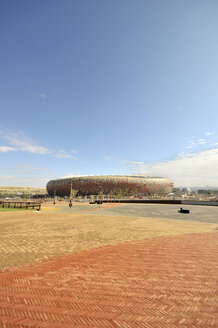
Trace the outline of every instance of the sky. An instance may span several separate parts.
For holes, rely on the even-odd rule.
[[[168,177],[173,181],[175,186],[218,186],[218,0],[91,0],[0,0],[0,186],[21,186],[44,187],[49,180],[68,175],[123,174],[145,174]]]

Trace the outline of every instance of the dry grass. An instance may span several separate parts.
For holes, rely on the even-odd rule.
[[[49,205],[41,212],[16,212],[0,213],[0,268],[12,267],[51,257],[77,252],[81,250],[87,249],[104,245],[134,240],[138,240],[152,237],[193,233],[211,232],[218,228],[218,224],[213,224],[160,219],[124,217],[118,216],[105,216],[81,214],[74,214],[52,213],[48,210],[54,208]]]

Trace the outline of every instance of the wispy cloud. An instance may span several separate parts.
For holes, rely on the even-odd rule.
[[[127,161],[128,168],[132,171],[137,171],[135,172],[142,173],[144,171],[145,167],[145,163],[142,161]]]
[[[204,144],[206,144],[206,140],[202,138],[203,139],[199,139],[198,142],[199,145]]]
[[[111,159],[111,156],[106,155],[102,155],[102,158],[107,161]]]
[[[70,154],[68,154],[65,150],[61,150],[57,152],[56,151],[55,156],[56,158],[63,159],[71,158],[74,157]]]
[[[214,132],[207,132],[206,131],[205,136],[209,136],[214,135]]]
[[[31,138],[27,136],[26,135],[26,134],[22,132],[16,133],[0,131],[0,137],[8,143],[8,145],[4,145],[0,146],[0,152],[5,153],[12,151],[19,151],[36,154],[45,155],[49,155],[56,158],[61,159],[77,159],[71,154],[75,154],[78,152],[75,150],[70,151],[72,152],[66,152],[68,151],[62,149],[57,151],[49,149],[48,147],[43,146],[39,144]]]
[[[7,146],[0,146],[0,152],[6,153],[12,151],[16,151],[17,149],[13,147]]]
[[[218,148],[213,149],[200,152],[188,154],[184,153],[181,154],[174,159],[167,161],[147,164],[142,162],[136,162],[128,161],[127,164],[130,170],[136,173],[140,173],[169,177],[174,181],[175,185],[198,186],[203,186],[207,185],[212,186],[218,186]]]
[[[38,95],[40,96],[38,97],[45,98],[48,96],[46,94],[42,93]]]
[[[60,150],[54,154],[55,157],[61,159],[75,159],[73,160],[77,159],[76,157],[71,154],[75,154],[78,152],[75,150],[71,151],[71,153],[68,152],[64,150]]]
[[[205,145],[209,144],[209,140],[212,135],[214,135],[214,132],[210,131],[212,132],[207,131],[209,132],[206,132],[204,138],[203,136],[200,138],[195,138],[193,137],[184,139],[186,140],[186,149],[195,149],[197,152],[198,148],[200,150],[201,145]]]
[[[48,148],[43,146],[38,145],[34,140],[28,137],[23,133],[7,133],[2,136],[11,146],[12,146],[13,150],[28,152],[38,154],[49,154],[50,152]]]
[[[192,140],[188,140],[187,143],[186,149],[187,147],[187,149],[191,149],[196,146],[195,142]]]

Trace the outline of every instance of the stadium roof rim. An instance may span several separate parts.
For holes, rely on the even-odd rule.
[[[87,177],[128,177],[132,178],[130,177],[137,178],[164,178],[159,176],[145,175],[140,174],[136,175],[132,175],[134,174],[130,175],[124,174],[125,175],[117,174],[113,174],[115,175],[109,174],[111,175],[107,174],[102,175],[98,174],[100,175],[73,175],[60,177],[54,180],[59,180],[72,178]]]

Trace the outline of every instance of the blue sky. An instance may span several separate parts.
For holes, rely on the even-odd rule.
[[[0,4],[0,157],[0,185],[44,186],[49,179],[69,175],[108,174],[135,174],[140,173],[160,175],[172,178],[176,185],[218,186],[218,47],[218,0],[207,0],[136,0],[63,0],[32,1],[22,0],[2,0]]]

